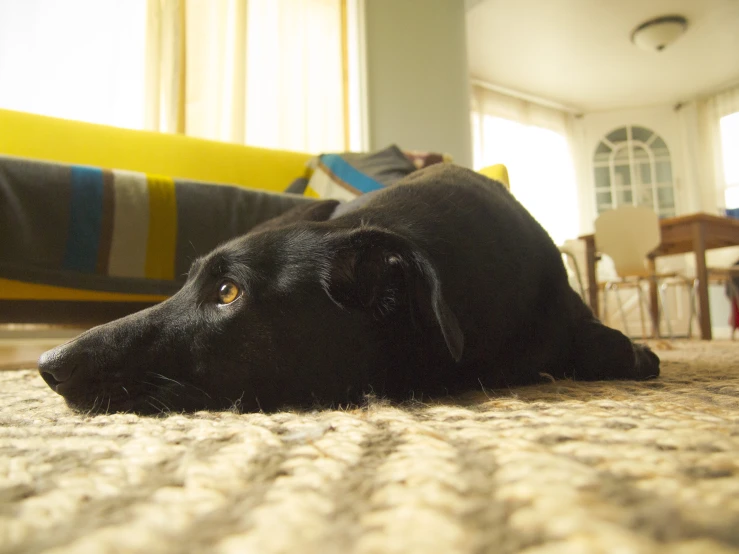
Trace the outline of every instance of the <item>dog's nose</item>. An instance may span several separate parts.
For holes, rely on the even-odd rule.
[[[59,385],[70,380],[77,369],[77,363],[70,354],[68,349],[63,345],[46,352],[42,354],[38,362],[39,371],[41,376],[48,385],[57,393],[62,394],[59,389]]]

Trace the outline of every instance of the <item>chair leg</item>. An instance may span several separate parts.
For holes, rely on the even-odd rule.
[[[586,298],[585,287],[584,287],[580,271],[579,265],[576,258],[572,253],[568,253],[572,262],[574,269],[576,278],[578,283],[579,289],[580,294],[584,301]]]
[[[691,309],[694,315],[700,329],[700,307],[697,300],[698,294],[699,283],[699,279],[693,279],[693,285],[691,293],[692,302],[691,305]],[[692,336],[692,321],[691,323],[691,338]]]
[[[664,320],[665,318],[669,338],[674,340],[674,336],[672,328],[670,315],[666,299],[665,292],[668,284],[664,283],[658,288],[659,293],[661,308],[659,313],[663,314]],[[656,322],[659,327],[659,320]]]
[[[696,283],[697,279],[693,279],[693,283],[691,286],[690,280],[686,279],[685,284],[689,294],[689,320],[687,334],[687,339],[692,339],[693,318],[697,318],[696,299]]]
[[[624,334],[628,337],[630,337],[630,334],[626,317],[621,298],[619,291],[619,287],[614,287],[614,292],[616,296],[618,306],[624,328]]]
[[[644,307],[645,303],[643,295],[643,291],[641,285],[641,280],[637,284],[637,291],[639,308],[640,320],[642,332],[642,339],[646,339],[646,328],[644,314]],[[652,330],[655,337],[659,335],[658,328],[655,334],[655,326],[653,321],[652,324]]]

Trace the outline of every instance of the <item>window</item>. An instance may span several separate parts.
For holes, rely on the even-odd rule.
[[[70,119],[134,128],[144,128],[144,80],[146,17],[146,0],[0,0],[0,108],[36,113]]]
[[[473,112],[473,125],[474,167],[478,169],[500,163],[505,164],[509,173],[512,193],[542,225],[558,245],[567,240],[579,235],[579,218],[577,192],[574,168],[567,138],[563,135],[552,130],[507,119]]]
[[[238,2],[211,0],[0,0],[0,108],[136,129],[182,133],[203,138],[308,152],[333,151],[345,147],[344,95],[343,0],[253,0]],[[356,2],[351,2],[352,23],[347,31],[356,29]],[[356,81],[356,67],[349,58],[346,64]]]
[[[675,192],[669,148],[659,135],[644,127],[628,125],[614,130],[601,140],[597,147],[593,158],[596,206],[599,213],[625,205],[647,206],[654,209],[660,217],[670,217],[676,215]]]
[[[725,195],[726,208],[733,210],[739,209],[739,111],[720,118],[721,147],[724,173],[724,179],[726,184]]]

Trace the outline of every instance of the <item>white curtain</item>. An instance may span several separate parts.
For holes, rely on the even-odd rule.
[[[257,146],[314,152],[344,149],[341,0],[149,0],[149,19],[147,48],[151,66],[147,86],[148,112],[158,116],[147,120],[153,129],[165,131],[178,130],[192,136]]]
[[[345,145],[344,112],[344,60],[342,52],[342,12],[344,0],[0,0],[0,107],[123,127],[182,133],[193,136],[256,146],[312,152],[343,150]]]
[[[185,4],[183,0],[148,0],[146,18],[146,35],[145,128],[154,131],[174,133],[182,133],[186,132],[185,117],[185,109],[187,48],[185,31],[186,27],[186,19]]]
[[[571,114],[473,85],[472,114],[474,167],[477,169],[502,162],[508,169],[512,193],[546,229],[557,244],[562,244],[565,240],[577,237],[580,231],[580,217],[578,203],[578,194],[572,150],[573,118]]]
[[[713,205],[703,206],[710,211],[721,210],[725,208],[739,208],[739,85],[706,99],[697,101],[697,109],[702,147],[700,154],[701,177],[706,191],[713,194]]]
[[[144,82],[146,19],[147,0],[0,0],[0,108],[34,113],[70,119],[139,129],[144,127]]]

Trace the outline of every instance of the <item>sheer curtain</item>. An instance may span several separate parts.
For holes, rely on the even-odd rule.
[[[502,162],[507,166],[511,183],[511,192],[547,230],[557,244],[578,236],[580,229],[580,216],[578,206],[578,193],[572,151],[572,114],[515,98],[477,86],[473,86],[472,114],[474,169]]]
[[[313,152],[344,149],[344,69],[342,53],[342,12],[346,0],[0,0],[0,107],[130,128],[183,133],[193,136],[250,145]]]
[[[167,110],[173,113],[183,113],[185,134],[258,146],[317,152],[323,150],[341,150],[344,146],[341,0],[186,0],[185,9],[185,95],[178,95],[175,87],[170,87]],[[167,9],[167,4],[182,0],[149,0],[161,4],[164,28],[175,26],[182,16],[177,10]],[[161,33],[172,41],[168,50],[176,59],[178,33]],[[163,91],[167,81],[160,82]],[[177,106],[184,101],[184,109]]]
[[[139,129],[144,127],[144,79],[147,0],[0,0],[0,108]]]
[[[703,148],[701,152],[702,177],[708,189],[712,189],[715,195],[715,204],[707,208],[714,212],[715,207],[720,211],[726,208],[739,208],[739,85],[697,102],[697,109]]]

